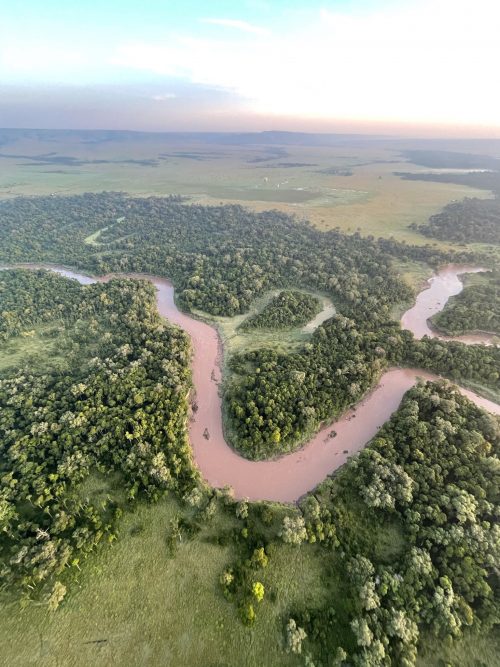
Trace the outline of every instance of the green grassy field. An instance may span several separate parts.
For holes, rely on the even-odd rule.
[[[498,632],[493,631],[484,637],[475,635],[469,636],[449,647],[442,642],[437,643],[430,638],[425,642],[417,661],[417,667],[497,667],[500,653],[500,637]]]
[[[280,290],[271,290],[255,300],[247,313],[231,317],[210,317],[203,313],[196,313],[201,317],[208,320],[218,328],[225,351],[224,359],[227,360],[231,354],[252,350],[262,347],[266,347],[280,352],[287,353],[298,348],[311,338],[311,333],[303,331],[303,327],[292,328],[288,330],[275,331],[258,329],[243,331],[239,327],[247,318],[259,313]],[[320,299],[323,309],[334,307],[331,301],[327,296],[310,291],[301,290]]]
[[[425,288],[427,280],[433,275],[433,271],[426,263],[409,260],[404,261],[397,259],[393,259],[393,265],[396,271],[400,274],[402,279],[408,283],[413,289],[415,294],[418,294],[421,290]],[[414,304],[414,298],[411,302],[407,302],[396,305],[392,311],[392,317],[397,320],[401,319],[402,314]]]
[[[54,324],[40,326],[25,332],[20,336],[16,337],[1,345],[0,350],[0,371],[19,366],[28,363],[41,370],[64,366],[64,357],[60,349],[60,340]]]
[[[163,195],[176,193],[188,196],[192,201],[208,204],[235,202],[260,210],[276,208],[309,220],[321,229],[339,228],[348,232],[359,231],[365,235],[390,236],[413,243],[424,244],[430,240],[407,228],[412,222],[422,223],[452,200],[468,196],[489,197],[490,193],[452,184],[406,181],[393,174],[397,171],[427,171],[406,162],[400,155],[400,146],[390,142],[360,142],[332,147],[292,146],[280,147],[191,144],[184,146],[171,146],[159,135],[130,137],[126,140],[110,139],[103,142],[85,142],[74,136],[64,134],[57,138],[37,136],[4,142],[0,157],[0,198],[21,195],[82,193],[87,191],[120,190],[139,195]],[[52,159],[51,155],[73,158],[60,164],[42,161]]]
[[[286,665],[299,665],[300,661],[282,651],[284,614],[295,604],[322,604],[327,593],[322,583],[322,559],[320,550],[309,546],[298,548],[283,545],[272,557],[263,577],[267,593],[276,601],[264,600],[258,607],[256,624],[250,629],[242,625],[234,607],[224,599],[218,584],[219,576],[234,555],[232,548],[210,544],[207,539],[232,523],[229,517],[218,515],[195,539],[180,544],[173,558],[169,556],[166,539],[169,521],[179,509],[174,499],[167,499],[154,506],[140,505],[135,512],[125,515],[121,522],[119,540],[111,547],[106,547],[83,564],[80,577],[71,586],[64,604],[53,614],[34,601],[21,610],[18,603],[4,598],[0,612],[0,653],[4,665],[23,667],[28,665],[77,667],[119,665],[124,667],[173,665],[191,667]]]

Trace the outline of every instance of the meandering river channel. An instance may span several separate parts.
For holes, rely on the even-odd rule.
[[[128,275],[123,277],[150,279],[157,288],[157,301],[159,313],[173,323],[179,325],[191,338],[193,351],[192,364],[193,382],[196,394],[197,411],[190,418],[189,434],[195,460],[205,480],[214,487],[232,486],[236,498],[294,502],[346,462],[347,458],[360,450],[374,437],[378,430],[398,407],[405,392],[415,384],[418,378],[434,381],[438,376],[418,369],[390,369],[383,374],[378,384],[366,397],[334,423],[321,429],[299,450],[274,460],[254,462],[241,457],[224,440],[219,386],[221,379],[219,334],[215,328],[180,311],[174,301],[174,289],[170,282],[159,277]],[[429,288],[420,293],[414,306],[403,315],[401,322],[403,327],[412,331],[417,338],[436,335],[428,326],[427,319],[443,308],[449,297],[461,292],[462,284],[458,276],[463,273],[481,271],[475,267],[450,265],[440,270],[429,282]],[[29,264],[23,268],[46,268],[84,284],[109,280],[112,276],[94,278],[57,266]],[[460,392],[482,407],[495,414],[500,414],[500,406],[470,391],[459,387]],[[464,343],[489,343],[491,337],[478,335],[458,338]],[[328,436],[333,429],[337,434],[333,439]],[[210,438],[203,437],[207,429]]]

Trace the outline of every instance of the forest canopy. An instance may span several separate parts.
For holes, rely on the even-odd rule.
[[[485,633],[498,622],[497,528],[495,514],[498,503],[498,458],[500,442],[500,422],[497,418],[482,411],[445,383],[426,383],[409,390],[399,409],[366,448],[332,479],[326,481],[301,504],[308,541],[324,544],[325,557],[336,561],[337,568],[346,568],[349,579],[349,601],[347,609],[334,597],[321,608],[292,610],[292,616],[310,639],[303,648],[311,647],[313,660],[328,664],[328,659],[341,647],[354,665],[414,665],[422,634],[433,636],[439,643],[450,642],[473,630]],[[378,537],[383,533],[391,540],[384,549],[380,549]]]
[[[84,286],[44,271],[0,270],[0,329],[4,342],[42,323],[52,323],[65,359],[64,367],[40,371],[31,364],[5,370],[0,377],[0,562],[4,583],[32,590],[73,567],[102,541],[114,539],[118,506],[109,499],[97,504],[79,491],[92,474],[117,475],[130,502],[137,498],[155,499],[168,490],[189,491],[197,479],[186,434],[187,396],[190,385],[189,346],[186,334],[162,321],[157,312],[154,288],[148,281],[116,280]]]
[[[467,285],[461,293],[450,299],[443,310],[435,316],[432,321],[435,326],[449,335],[455,336],[469,332],[480,331],[500,334],[500,272],[493,272],[485,281],[478,284]]]
[[[392,240],[377,241],[336,231],[322,232],[279,211],[256,213],[235,205],[209,207],[186,203],[179,197],[130,198],[120,192],[77,196],[18,198],[0,202],[1,223],[10,231],[0,249],[0,260],[59,262],[100,274],[111,272],[141,272],[166,276],[174,282],[179,305],[187,310],[198,309],[214,315],[229,316],[245,312],[256,298],[271,289],[301,288],[331,295],[339,314],[319,327],[312,339],[299,351],[285,356],[265,349],[235,357],[228,363],[235,379],[224,386],[224,399],[233,445],[250,458],[261,458],[291,450],[324,420],[333,418],[362,397],[389,364],[417,365],[460,380],[470,380],[496,391],[498,387],[498,350],[478,348],[472,350],[433,341],[415,341],[390,317],[395,305],[410,302],[414,293],[393,268],[393,256],[437,263],[460,257],[428,247],[407,246]]]
[[[262,310],[258,313],[245,319],[240,326],[242,330],[247,331],[253,329],[259,329],[276,330],[293,328],[304,325],[313,318],[321,311],[322,305],[319,299],[310,294],[294,290],[284,290],[272,298],[270,302],[266,304]]]
[[[453,241],[459,243],[487,243],[500,244],[500,199],[493,199],[466,198],[461,201],[448,204],[441,212],[430,217],[427,224],[419,225],[413,224],[412,227],[424,235],[446,241]]]

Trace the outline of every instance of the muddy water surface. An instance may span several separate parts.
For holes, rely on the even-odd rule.
[[[449,298],[458,294],[463,290],[463,284],[460,278],[463,274],[484,272],[488,269],[464,265],[455,265],[451,264],[443,268],[427,281],[428,287],[419,293],[414,306],[404,313],[401,319],[401,326],[413,332],[416,338],[420,339],[426,336],[439,338],[443,340],[454,340],[469,344],[491,344],[495,336],[485,333],[469,334],[453,338],[441,335],[431,328],[428,321],[432,316],[443,310]]]
[[[223,434],[219,385],[221,380],[219,336],[215,328],[180,311],[175,304],[173,286],[165,279],[148,276],[127,276],[132,277],[147,277],[157,287],[157,301],[160,314],[184,329],[191,337],[193,349],[192,369],[197,408],[190,421],[189,432],[195,460],[205,480],[215,487],[230,485],[234,489],[235,497],[256,500],[295,501],[343,464],[347,458],[363,448],[398,407],[405,392],[414,385],[419,377],[428,380],[438,379],[435,375],[416,369],[390,369],[384,374],[376,387],[358,405],[333,424],[323,428],[299,451],[271,461],[252,462],[239,456],[226,442]],[[438,293],[433,295],[434,299],[439,297],[441,309],[450,295],[458,293],[456,281],[461,285],[457,275],[476,269],[472,267],[445,267]],[[421,325],[429,317],[430,301],[421,300],[419,295],[416,306],[403,316],[402,325],[412,330],[417,337],[423,336]],[[95,279],[60,267],[29,265],[29,268],[49,268],[67,277],[74,278],[83,284],[109,280],[111,276]],[[461,392],[478,405],[496,414],[500,414],[500,406],[467,390],[459,388]],[[329,437],[334,430],[337,436]]]

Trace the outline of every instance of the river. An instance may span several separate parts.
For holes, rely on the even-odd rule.
[[[224,440],[219,386],[221,379],[219,334],[215,328],[180,311],[174,301],[174,287],[165,279],[153,276],[127,275],[133,278],[148,278],[156,286],[158,310],[160,314],[186,331],[191,338],[193,351],[192,362],[193,383],[196,394],[197,411],[192,414],[189,424],[189,434],[195,461],[206,481],[214,487],[232,486],[236,498],[295,502],[343,464],[370,441],[398,407],[405,392],[415,384],[418,378],[434,381],[438,376],[419,369],[390,369],[384,373],[376,387],[359,403],[334,423],[322,428],[300,450],[271,461],[250,461],[237,454]],[[441,269],[430,283],[430,287],[419,294],[415,306],[402,315],[402,326],[411,330],[417,338],[436,335],[427,325],[427,319],[433,314],[443,308],[448,298],[460,291],[462,284],[458,277],[462,273],[483,270],[472,267],[450,265]],[[84,284],[109,280],[113,275],[96,279],[61,267],[30,264],[24,268],[46,268]],[[500,414],[500,406],[459,386],[459,391],[480,406],[495,414]],[[328,436],[333,429],[337,434],[333,439]],[[474,338],[470,343],[485,342]],[[207,430],[209,439],[204,436]]]
[[[418,294],[415,305],[404,313],[401,319],[401,326],[411,331],[418,340],[425,336],[436,337],[442,340],[454,340],[468,344],[492,344],[493,339],[499,337],[491,334],[481,332],[455,337],[447,337],[436,332],[429,326],[429,319],[442,310],[449,298],[458,294],[463,290],[463,284],[460,278],[463,274],[486,272],[484,268],[462,265],[451,264],[444,267],[436,274],[427,281],[428,287]]]

